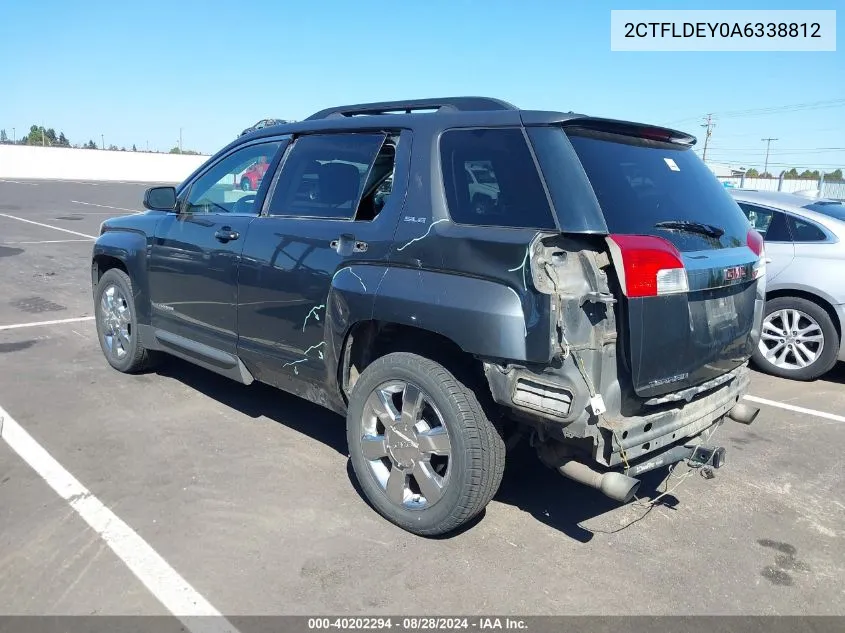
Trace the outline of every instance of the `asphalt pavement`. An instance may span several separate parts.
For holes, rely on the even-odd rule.
[[[138,211],[145,184],[0,180],[0,406],[51,456],[207,602],[223,614],[676,614],[845,615],[845,496],[841,445],[845,444],[845,370],[841,363],[825,378],[807,385],[754,374],[750,393],[769,402],[751,427],[727,422],[713,439],[727,447],[727,465],[710,481],[681,467],[667,479],[663,470],[645,479],[642,502],[621,507],[543,467],[525,445],[510,456],[502,487],[484,514],[465,530],[448,538],[425,539],[405,533],[379,517],[360,496],[348,462],[343,418],[305,401],[258,384],[247,387],[173,359],[151,374],[127,376],[110,369],[100,352],[91,315],[90,258],[92,240],[104,218]],[[0,614],[166,614],[167,608],[129,557],[82,518],[78,498],[64,498],[6,443],[0,441]],[[784,409],[778,404],[825,412],[837,419]],[[668,489],[656,505],[645,502]]]

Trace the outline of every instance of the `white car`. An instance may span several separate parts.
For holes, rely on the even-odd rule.
[[[756,230],[764,236],[767,261],[767,299],[761,340],[752,361],[760,370],[778,376],[799,380],[812,380],[826,373],[839,361],[845,361],[845,347],[841,344],[845,325],[845,205],[842,201],[802,196],[793,194],[732,188],[731,193]]]

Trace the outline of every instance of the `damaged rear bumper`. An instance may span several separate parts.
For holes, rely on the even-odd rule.
[[[739,401],[740,395],[719,393],[720,399],[710,398],[710,402],[685,412],[689,417],[675,415],[671,420],[663,420],[663,426],[645,429],[656,421],[643,422],[655,416],[647,416],[622,423],[602,422],[605,430],[611,430],[610,455],[603,467],[590,464],[564,443],[554,440],[537,445],[539,458],[547,465],[566,477],[600,491],[611,499],[625,503],[634,497],[640,485],[640,476],[650,471],[682,462],[701,470],[702,474],[712,477],[712,471],[726,464],[726,448],[710,443],[716,427],[728,419],[745,424],[753,423],[760,409]],[[636,432],[617,442],[620,430],[622,434]],[[632,451],[639,452],[639,457],[631,456]],[[703,432],[712,429],[705,437]],[[644,445],[636,445],[646,439]],[[741,384],[735,387],[742,391]]]
[[[643,457],[660,451],[670,446],[698,436],[723,419],[738,405],[748,389],[750,382],[750,370],[743,366],[733,372],[732,379],[711,392],[703,395],[689,403],[671,403],[657,412],[647,415],[615,418],[604,416],[597,422],[598,433],[594,445],[593,459],[604,466],[613,467],[627,462],[629,465]]]
[[[601,416],[589,415],[587,420],[579,419],[571,423],[554,423],[554,416],[547,411],[560,405],[558,397],[551,403],[545,398],[541,401],[545,428],[534,439],[539,456],[544,463],[569,478],[596,489],[615,500],[625,502],[633,497],[639,486],[639,476],[649,471],[681,462],[708,469],[720,468],[727,461],[724,447],[710,444],[717,427],[728,419],[745,424],[753,422],[759,410],[741,401],[750,384],[750,371],[745,364],[708,385],[701,386],[702,391],[679,392],[680,396],[653,401],[643,415],[625,416],[609,412]],[[520,379],[520,371],[508,379],[512,385]],[[574,393],[570,401],[573,405],[583,394]],[[499,391],[499,401],[504,394]]]

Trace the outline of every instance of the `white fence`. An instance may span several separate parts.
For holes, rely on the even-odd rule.
[[[800,179],[758,178],[736,177],[719,177],[719,181],[738,187],[768,191],[780,191],[791,193],[802,191],[814,191],[819,190],[819,179]],[[821,182],[821,197],[845,200],[845,182]]]
[[[206,160],[207,156],[134,152],[12,145],[0,145],[0,178],[15,179],[47,179],[179,183]]]

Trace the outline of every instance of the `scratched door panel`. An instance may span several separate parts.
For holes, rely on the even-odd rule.
[[[332,135],[361,137],[350,142],[360,144],[358,156],[372,150],[369,166],[347,157],[341,147],[342,160],[363,165],[356,200],[353,205],[338,200],[349,196],[317,191],[320,175],[323,185],[338,175],[316,170],[314,182],[310,184],[311,172],[301,170],[302,161],[294,154],[301,139],[293,144],[281,171],[299,169],[297,179],[307,187],[314,186],[305,195],[317,205],[331,195],[334,210],[346,205],[352,207],[347,218],[289,217],[278,214],[285,187],[290,190],[282,175],[272,190],[272,197],[264,213],[249,228],[239,274],[238,353],[259,380],[298,392],[295,383],[332,383],[336,372],[338,351],[331,346],[332,329],[346,329],[352,320],[370,317],[378,279],[387,265],[394,232],[401,209],[407,180],[410,145],[409,132],[391,137],[384,135]],[[388,161],[392,167],[392,179],[378,187],[370,187],[378,169],[385,170]],[[374,214],[376,193],[384,205]],[[306,152],[300,144],[300,152],[312,160],[314,148]]]

